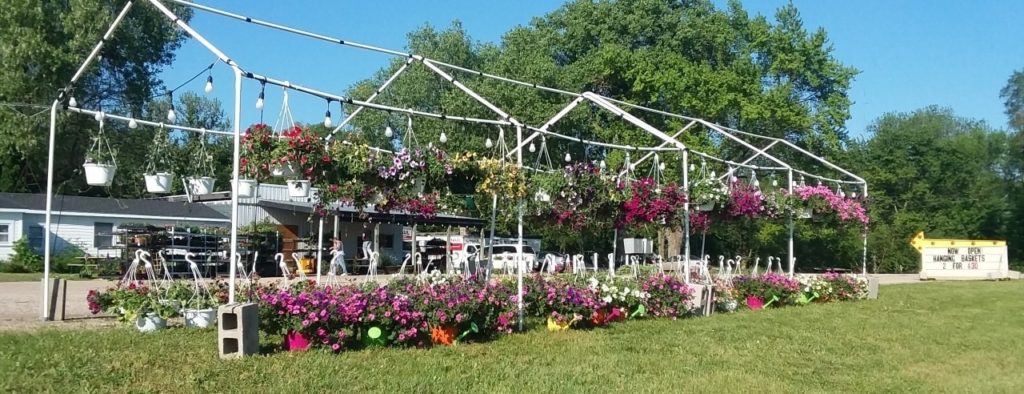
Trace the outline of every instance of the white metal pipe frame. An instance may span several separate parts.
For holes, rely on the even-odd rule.
[[[236,190],[239,179],[242,81],[249,79],[322,98],[358,106],[326,137],[327,142],[365,108],[404,114],[412,116],[489,125],[508,125],[516,128],[516,147],[502,156],[509,159],[514,153],[516,166],[525,169],[521,150],[539,136],[546,135],[583,144],[622,150],[646,152],[644,156],[627,166],[636,166],[660,151],[681,152],[683,188],[689,192],[689,165],[695,156],[727,165],[755,170],[785,170],[789,176],[788,189],[792,191],[794,173],[829,182],[862,185],[862,196],[867,197],[867,184],[862,178],[784,139],[744,132],[696,118],[650,108],[590,92],[578,93],[478,71],[418,55],[350,41],[258,19],[183,0],[166,0],[180,5],[258,26],[357,49],[372,51],[405,58],[404,64],[365,100],[358,100],[248,71],[176,15],[159,0],[145,0],[152,6],[231,69],[235,75],[232,131],[212,130],[169,124],[67,105],[75,84],[95,59],[134,5],[133,1],[128,1],[71,79],[51,105],[47,171],[45,230],[48,234],[44,242],[44,277],[42,289],[42,319],[50,320],[48,304],[51,253],[54,156],[58,109],[169,129],[233,136],[232,190]],[[489,119],[443,114],[378,104],[373,101],[414,63],[419,63],[495,114],[497,119]],[[540,128],[524,124],[450,74],[444,69],[571,97],[571,101]],[[646,132],[661,143],[652,147],[630,146],[567,136],[550,130],[552,126],[585,101]],[[751,157],[739,162],[692,150],[684,145],[680,137],[697,125],[752,153]],[[849,179],[825,177],[797,168],[767,151],[777,146],[783,146],[813,160]],[[651,125],[621,107],[684,120],[687,125],[671,135]],[[237,253],[238,210],[238,193],[231,193],[231,241],[229,257]],[[521,198],[517,203],[517,242],[522,248],[524,202]],[[685,263],[689,268],[689,202],[684,215]],[[794,269],[792,213],[789,219],[788,251],[790,276]],[[235,264],[229,264],[229,302],[234,303],[236,269]],[[517,269],[519,324],[522,328],[522,269]],[[771,141],[767,146],[757,147],[740,136]],[[750,163],[759,158],[772,162],[773,166],[759,166]],[[864,235],[863,272],[866,276],[866,229]],[[528,137],[523,135],[524,129],[533,131]]]

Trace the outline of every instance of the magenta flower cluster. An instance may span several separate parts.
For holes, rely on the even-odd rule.
[[[764,216],[772,216],[772,212],[766,208],[765,200],[764,196],[758,188],[743,182],[732,182],[730,189],[730,202],[728,210],[728,214],[733,217],[744,216],[751,218],[756,218]]]
[[[869,220],[866,211],[860,202],[852,198],[846,198],[837,194],[827,186],[821,185],[816,186],[801,186],[794,189],[794,193],[803,201],[807,202],[815,198],[821,198],[835,214],[843,221],[855,220],[867,227]]]
[[[660,189],[652,178],[642,178],[630,184],[630,194],[627,199],[622,205],[624,215],[623,215],[619,228],[631,225],[640,225],[650,223],[660,223],[672,226],[677,226],[677,217],[684,207],[686,202],[686,196],[676,184],[671,183]]]

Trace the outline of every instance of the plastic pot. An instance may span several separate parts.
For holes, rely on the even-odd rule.
[[[111,164],[85,163],[83,166],[85,173],[87,184],[93,186],[98,186],[109,187],[111,184],[116,170],[116,166]]]
[[[144,175],[147,192],[152,193],[169,193],[171,190],[171,173],[160,172],[155,174],[148,174]]]
[[[306,180],[288,180],[287,183],[289,195],[290,197],[299,198],[304,198],[309,196],[310,188],[310,181]]]
[[[193,177],[187,179],[190,189],[194,195],[201,195],[210,194],[214,192],[215,179],[211,177]]]
[[[258,184],[255,180],[242,179],[238,181],[237,193],[239,198],[251,198],[256,196]]]
[[[217,314],[215,309],[184,309],[183,314],[185,321],[185,326],[191,328],[209,328],[215,324],[217,320]]]
[[[803,208],[797,212],[797,218],[802,219],[811,219],[813,216],[813,210],[810,208]]]
[[[141,332],[151,332],[164,329],[166,328],[167,320],[154,314],[148,314],[138,317],[136,320],[136,328]]]
[[[291,163],[284,165],[274,165],[271,169],[271,175],[275,177],[286,177],[295,176],[297,172],[296,172],[294,167]]]
[[[709,212],[713,210],[715,205],[715,201],[711,201],[698,205],[698,210],[704,212]]]

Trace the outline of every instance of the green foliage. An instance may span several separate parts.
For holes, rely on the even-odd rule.
[[[30,245],[27,237],[22,237],[13,244],[12,250],[14,253],[11,257],[9,262],[12,266],[17,267],[19,266],[24,268],[26,272],[41,272],[43,269],[43,258],[37,254]]]

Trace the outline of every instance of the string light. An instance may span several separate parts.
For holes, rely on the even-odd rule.
[[[536,147],[534,143],[532,141],[529,146],[529,152],[533,153],[536,152]]]
[[[607,168],[607,164],[606,164],[605,160],[601,160],[599,164],[600,168],[603,170]]]
[[[384,135],[388,138],[392,138],[394,134],[392,127],[390,125],[386,125],[386,127],[384,131]]]
[[[566,162],[570,162],[571,161],[571,157],[569,153],[567,152],[565,155],[564,159]]]
[[[440,135],[439,140],[442,144],[447,142],[448,139],[444,131],[442,131]]]
[[[264,107],[264,101],[265,93],[264,95],[265,87],[265,82],[261,82],[261,90],[258,96],[258,98],[256,102],[256,109],[262,111]]]
[[[135,129],[139,126],[138,125],[137,121],[133,118],[129,120],[128,127],[131,129]]]
[[[69,100],[69,106],[72,107],[78,107],[78,105],[76,99],[73,97],[72,96]]]
[[[104,119],[105,115],[102,111],[95,113],[94,118],[97,121],[101,121]]]
[[[323,123],[325,127],[330,128],[334,125],[333,124],[331,117],[330,106],[331,101],[329,98],[327,101],[327,109],[325,113],[325,117]]]
[[[167,114],[167,118],[168,122],[173,123],[175,123],[176,119],[176,114],[174,110],[174,106],[173,93],[169,93],[168,95],[169,97],[170,107]]]
[[[204,92],[208,95],[212,93],[213,91],[213,82],[212,75],[208,77],[204,88]]]
[[[485,142],[485,147],[488,148],[492,148],[493,146],[493,141],[489,138],[487,138]]]

